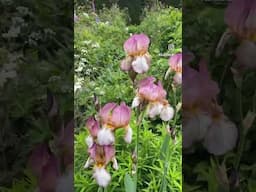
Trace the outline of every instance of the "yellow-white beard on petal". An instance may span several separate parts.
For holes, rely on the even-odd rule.
[[[93,143],[93,139],[89,134],[88,138],[87,136],[85,141],[87,145],[89,148],[92,147],[92,146],[94,142]]]
[[[213,122],[209,128],[206,135],[203,143],[204,147],[208,150],[208,152],[213,154],[216,155],[222,155],[228,152],[233,149],[236,145],[238,134],[237,128],[235,124],[228,119],[223,115],[224,116],[220,119],[213,121]]]
[[[102,187],[106,187],[109,183],[111,181],[111,177],[109,173],[107,172],[105,168],[101,167],[99,167],[101,168],[97,167],[94,169],[94,173],[93,176],[98,184],[98,185]]]
[[[172,119],[174,115],[174,111],[173,107],[172,107],[168,105],[169,106],[164,106],[161,111],[160,114],[160,118],[164,121],[168,121]]]
[[[140,98],[137,96],[135,97],[134,98],[132,102],[132,108],[135,108],[139,106],[141,101],[140,102]]]
[[[113,132],[109,129],[107,128],[103,128],[98,132],[97,139],[99,144],[102,145],[110,145],[114,143],[115,139]]]
[[[128,125],[125,130],[126,130],[126,132],[124,138],[125,142],[127,143],[131,143],[132,139],[132,127],[131,129],[130,125]]]
[[[163,109],[163,105],[160,103],[150,103],[147,111],[147,115],[151,118],[153,119],[154,118],[161,113],[162,109]]]
[[[137,57],[132,63],[133,70],[137,73],[139,73],[139,74],[147,72],[149,68],[149,66],[145,57],[141,56],[139,57]]]

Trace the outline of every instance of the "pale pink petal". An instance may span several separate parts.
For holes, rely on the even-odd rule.
[[[178,53],[170,57],[169,62],[170,67],[173,71],[177,72],[181,72],[182,70],[182,53]]]
[[[112,119],[112,124],[116,127],[123,127],[129,124],[129,123],[131,116],[131,111],[129,107],[123,102],[119,105],[121,106],[118,106],[113,109],[112,116],[111,121]]]
[[[103,108],[101,108],[99,113],[102,123],[104,124],[108,122],[112,111],[117,105],[116,103],[110,103],[106,104]]]
[[[144,34],[137,34],[139,35],[135,35],[135,38],[137,42],[137,47],[138,51],[145,51],[145,53],[148,49],[150,43],[150,39]]]
[[[124,48],[125,52],[129,55],[132,55],[136,53],[137,51],[137,42],[135,37],[133,36],[132,36],[127,40],[126,40],[124,44]]]
[[[154,77],[150,76],[149,77],[142,79],[139,83],[139,87],[141,87],[145,86],[149,84],[153,84],[156,80]]]
[[[59,170],[59,166],[58,161],[54,156],[50,156],[49,160],[45,166],[43,167],[43,171],[39,179],[39,185],[40,191],[55,191],[56,186],[57,182],[57,178],[58,178],[60,174]]]
[[[47,164],[48,160],[50,157],[48,146],[45,144],[40,144],[34,148],[29,158],[28,163],[28,164],[32,171],[36,176],[40,176],[42,172],[43,167]]]
[[[149,84],[149,85],[141,87],[138,92],[139,92],[139,95],[144,99],[148,101],[156,101],[158,97],[158,94],[157,89],[158,89],[157,85],[153,84]]]
[[[167,94],[162,85],[161,81],[159,81],[157,86],[156,90],[158,94],[158,100],[160,101],[164,99],[165,99],[165,98]]]
[[[238,35],[238,36],[248,38],[248,34],[249,35],[254,32],[250,31],[255,29],[255,2],[254,0],[233,0],[228,6],[225,13],[225,21],[226,23],[232,31]]]
[[[147,52],[150,42],[149,38],[144,34],[134,34],[136,35],[132,35],[129,39],[125,41],[124,45],[124,49],[127,54],[130,55],[134,55],[145,54]]]
[[[88,149],[88,152],[90,156],[94,161],[96,157],[97,144],[95,143],[94,143],[91,148]]]
[[[105,145],[104,148],[105,156],[106,164],[108,164],[112,159],[115,155],[115,149],[113,145]]]
[[[98,132],[100,128],[99,122],[94,119],[96,118],[92,117],[89,117],[86,123],[86,127],[87,127],[91,135],[91,136],[96,137]]]

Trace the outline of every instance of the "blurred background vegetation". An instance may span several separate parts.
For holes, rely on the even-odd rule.
[[[88,9],[91,8],[95,7],[96,11],[101,9],[105,7],[108,8],[112,7],[115,4],[122,9],[127,9],[129,14],[131,24],[139,24],[141,20],[144,8],[150,8],[158,6],[160,4],[174,7],[181,8],[181,0],[75,0],[75,6],[84,6],[88,8]]]

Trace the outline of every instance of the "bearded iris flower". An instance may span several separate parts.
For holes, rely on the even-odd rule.
[[[118,164],[115,155],[115,149],[114,145],[115,139],[114,133],[116,129],[120,128],[124,128],[126,132],[124,139],[127,143],[130,143],[132,139],[132,130],[129,124],[131,116],[131,111],[129,107],[123,102],[119,105],[115,103],[109,103],[102,107],[99,112],[99,120],[97,120],[93,117],[88,118],[87,123],[86,121],[86,126],[90,134],[86,139],[86,143],[88,148],[89,157],[84,166],[84,168],[88,168],[90,165],[94,164],[94,169],[93,167],[94,172],[93,176],[98,184],[99,186],[106,187],[109,183],[111,179],[111,175],[107,172],[106,167],[111,160],[113,163],[113,168],[117,170],[118,168]]]
[[[174,112],[174,110],[166,99],[166,92],[163,87],[160,81],[157,83],[155,83],[156,79],[153,77],[147,77],[139,82],[138,88],[136,97],[133,99],[132,108],[137,107],[142,103],[144,102],[148,104],[147,113],[147,114],[150,118],[154,118],[160,114],[160,118],[164,121],[168,121],[173,118]]]
[[[123,71],[129,71],[131,70],[139,74],[147,72],[149,70],[151,59],[151,57],[148,51],[150,40],[145,34],[134,34],[136,35],[132,35],[129,39],[125,41],[124,45],[124,49],[126,54],[126,58],[125,59],[121,61],[121,65],[120,66]]]
[[[218,106],[216,99],[219,89],[217,83],[212,80],[208,71],[206,63],[203,59],[199,64],[199,71],[193,69],[188,65],[184,66],[183,99],[183,125],[182,129],[183,141],[183,147],[186,149],[190,149],[196,142],[201,142],[208,152],[217,155],[221,155],[231,150],[235,147],[237,139],[237,128],[235,124],[229,120],[227,116],[226,117],[222,111],[221,106]]]
[[[115,140],[114,135],[115,130],[119,128],[124,128],[126,133],[124,137],[124,139],[127,143],[131,143],[132,137],[132,130],[129,124],[131,117],[131,111],[129,107],[123,102],[119,105],[115,103],[110,103],[106,104],[103,108],[102,107],[99,113],[100,121],[101,119],[102,128],[97,135],[99,144],[104,145],[106,145],[113,144]]]

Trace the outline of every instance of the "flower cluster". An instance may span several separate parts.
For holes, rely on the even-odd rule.
[[[99,186],[106,187],[110,181],[112,176],[107,172],[106,167],[111,160],[113,163],[113,168],[117,170],[118,166],[117,161],[115,157],[115,149],[114,145],[115,141],[115,131],[120,128],[124,128],[126,133],[124,139],[127,143],[131,143],[132,137],[132,130],[129,124],[131,116],[131,111],[129,107],[123,102],[119,105],[115,103],[109,103],[102,107],[100,110],[97,118],[91,117],[86,121],[86,126],[89,131],[89,135],[86,139],[86,141],[88,148],[89,157],[84,167],[87,168],[92,164],[94,164],[94,173],[93,175],[95,179]]]
[[[160,81],[159,80],[156,84],[155,81],[157,80],[153,77],[147,77],[139,82],[138,86],[137,93],[132,103],[132,108],[137,107],[141,104],[147,104],[147,115],[152,119],[159,115],[160,115],[160,118],[164,121],[168,121],[173,118],[174,112],[174,110],[166,99],[166,92],[163,87]]]
[[[87,119],[86,126],[90,134],[86,139],[86,143],[88,148],[89,157],[84,166],[86,169],[93,164],[94,166],[94,172],[93,176],[100,187],[105,187],[109,184],[111,177],[107,170],[107,165],[112,161],[114,169],[118,169],[118,164],[115,155],[115,131],[122,127],[125,131],[124,139],[126,143],[131,143],[132,139],[132,129],[129,124],[131,117],[131,110],[123,101],[120,105],[113,103],[108,103],[101,108],[96,116]],[[137,83],[136,97],[134,99],[132,103],[132,108],[140,106],[146,107],[146,114],[151,118],[158,116],[164,121],[168,121],[174,117],[174,110],[166,99],[167,93],[164,89],[160,81],[158,81],[153,77],[146,77]],[[123,71],[131,72],[136,75],[147,72],[150,66],[151,57],[148,51],[150,40],[145,34],[135,34],[128,39],[124,44],[124,49],[126,53],[126,58],[122,61],[120,66]],[[177,66],[177,73],[181,73],[181,66]],[[135,78],[130,76],[134,83]],[[181,74],[178,75],[181,79]]]
[[[133,71],[140,74],[148,71],[150,66],[151,58],[150,54],[148,52],[149,45],[150,43],[150,39],[144,34],[136,34],[132,36],[124,43],[124,49],[126,54],[126,58],[121,62],[121,66],[120,66],[123,71]]]
[[[231,150],[235,147],[237,139],[237,128],[235,124],[229,120],[227,116],[223,112],[221,107],[217,103],[216,98],[219,91],[218,85],[211,79],[207,67],[206,63],[203,59],[199,64],[199,71],[192,68],[188,65],[183,66],[183,72],[184,76],[183,81],[183,127],[182,126],[183,134],[183,149],[191,149],[196,142],[201,142],[206,149],[211,153],[216,155],[220,155],[225,153]]]

